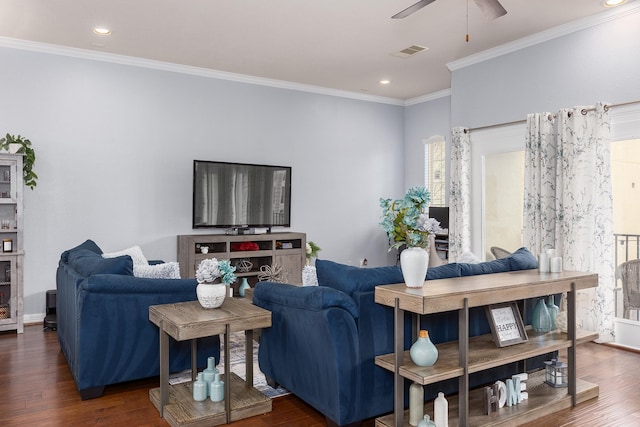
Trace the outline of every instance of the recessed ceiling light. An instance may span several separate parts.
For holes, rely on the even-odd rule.
[[[603,5],[606,7],[613,7],[618,6],[624,3],[625,3],[626,0],[607,0],[603,2]]]
[[[111,34],[111,30],[109,28],[103,27],[94,27],[93,31],[95,34],[102,35],[109,35]]]
[[[387,85],[391,83],[391,81],[386,79],[382,80],[381,79],[379,83],[382,85]]]

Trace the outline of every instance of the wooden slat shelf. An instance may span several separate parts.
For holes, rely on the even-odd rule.
[[[192,381],[182,383],[170,386],[169,391],[169,402],[164,408],[164,417],[171,426],[214,426],[226,423],[225,402],[212,402],[208,397],[205,401],[199,402],[192,399]],[[256,389],[245,386],[245,382],[235,374],[231,373],[232,382],[231,387],[231,421],[235,421],[249,417],[270,412],[272,408],[271,399],[267,397]],[[155,388],[149,391],[150,400],[156,408],[160,409],[160,388]],[[220,379],[225,380],[224,373]]]
[[[505,406],[488,416],[483,413],[484,406],[481,388],[470,391],[468,427],[506,426],[517,426],[572,406],[571,396],[567,392],[567,388],[554,388],[547,385],[543,382],[544,376],[544,370],[530,375],[526,382],[529,398],[516,405],[509,407]],[[599,393],[598,385],[577,379],[577,399],[578,403],[597,397]],[[458,426],[458,401],[457,396],[447,396],[449,407],[449,427]],[[395,422],[393,413],[383,417],[377,418],[375,423],[376,427],[393,427]],[[433,402],[427,402],[424,408],[424,413],[430,415],[433,419]],[[404,426],[409,427],[409,417],[407,409],[404,418]]]
[[[527,332],[529,336],[529,341],[515,345],[501,348],[496,347],[490,334],[469,338],[469,373],[473,373],[558,350],[569,348],[571,344],[566,333],[552,332],[545,334],[537,334],[529,328]],[[434,383],[463,375],[463,368],[458,365],[459,353],[457,340],[436,345],[439,354],[438,361],[431,367],[421,367],[414,364],[411,359],[408,350],[404,352],[404,363],[400,368],[399,373],[405,378],[423,385]],[[376,357],[375,364],[392,372],[395,370],[394,353]],[[580,344],[597,339],[598,334],[590,331],[577,330],[577,343]]]

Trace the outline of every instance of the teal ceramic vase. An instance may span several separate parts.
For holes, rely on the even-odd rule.
[[[211,401],[216,402],[220,402],[224,400],[224,382],[220,380],[220,374],[216,373],[213,381],[210,386],[210,397]]]
[[[214,381],[215,375],[219,372],[215,365],[215,357],[208,357],[207,362],[207,368],[203,372],[203,379],[206,384],[206,389],[208,394],[210,388],[210,384]]]
[[[247,278],[242,278],[241,284],[239,288],[239,294],[241,297],[245,297],[245,291],[250,288]]]
[[[423,419],[417,424],[417,427],[436,427],[436,424],[431,420],[430,419],[429,415],[424,415]]]
[[[551,322],[551,330],[555,330],[557,328],[556,323],[556,318],[559,312],[559,308],[555,303],[553,295],[548,296],[547,304],[547,308],[550,316]]]
[[[410,357],[415,364],[419,366],[432,366],[437,361],[438,355],[438,351],[434,344],[429,339],[428,331],[424,330],[420,330],[418,340],[410,347]]]
[[[532,312],[532,329],[537,332],[545,333],[550,331],[552,326],[551,321],[551,317],[545,301],[541,297],[538,301]]]
[[[193,382],[193,399],[196,401],[202,401],[206,400],[207,396],[207,383],[204,381],[202,372],[199,372],[196,381]]]

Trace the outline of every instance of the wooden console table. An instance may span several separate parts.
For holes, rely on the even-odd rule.
[[[561,273],[540,273],[536,270],[520,271],[427,281],[422,288],[409,288],[402,284],[376,286],[374,302],[394,308],[395,348],[393,354],[375,357],[377,365],[394,372],[394,414],[376,419],[376,426],[406,426],[404,406],[404,378],[425,385],[453,378],[459,378],[458,396],[449,400],[449,424],[464,426],[516,425],[530,421],[598,396],[598,385],[576,379],[576,345],[597,339],[598,333],[577,330],[575,318],[576,291],[596,287],[598,283],[598,274],[565,271]],[[567,292],[568,312],[568,333],[555,332],[541,334],[528,330],[529,342],[499,348],[493,343],[491,334],[469,339],[469,308],[550,295]],[[529,399],[518,405],[506,408],[488,416],[483,414],[482,398],[469,392],[469,374],[561,349],[568,349],[568,388],[557,389],[541,384],[540,375],[532,375],[528,383]],[[430,367],[418,367],[411,361],[408,350],[404,351],[404,311],[420,315],[457,310],[459,315],[459,341],[436,345],[440,354],[437,363]],[[458,414],[451,414],[457,406]],[[470,398],[473,403],[470,411]]]
[[[150,390],[150,399],[161,415],[172,426],[214,426],[272,411],[271,400],[253,387],[253,330],[271,326],[271,312],[251,304],[250,300],[227,297],[220,308],[212,309],[203,309],[198,301],[149,306],[149,319],[160,329],[160,387]],[[196,338],[224,334],[224,346],[225,374],[221,376],[224,380],[224,402],[213,402],[208,399],[202,402],[195,402],[192,397],[192,382],[196,380],[197,372],[196,359],[197,355]],[[169,386],[169,336],[178,341],[191,340],[192,346],[192,381]],[[246,382],[230,371],[230,349],[229,342],[230,332],[245,331]]]

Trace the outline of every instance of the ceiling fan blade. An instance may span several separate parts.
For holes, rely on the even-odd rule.
[[[473,0],[476,4],[482,11],[488,19],[492,20],[507,14],[507,12],[498,0]]]
[[[405,9],[395,15],[392,16],[392,19],[399,19],[404,18],[410,15],[424,7],[435,1],[436,0],[421,0]]]

